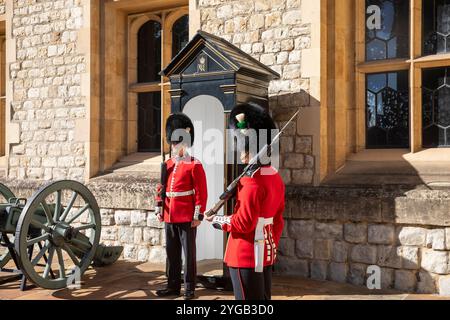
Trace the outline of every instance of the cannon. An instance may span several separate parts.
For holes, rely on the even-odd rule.
[[[0,271],[14,272],[22,278],[21,289],[25,291],[27,279],[37,286],[46,289],[61,289],[66,287],[82,276],[90,265],[99,266],[112,265],[120,256],[124,247],[118,246],[109,247],[99,244],[101,231],[101,222],[100,211],[95,198],[86,186],[76,181],[62,180],[49,183],[40,188],[30,199],[17,198],[7,186],[0,184],[0,195],[5,199],[0,205]],[[12,259],[17,269],[7,269],[7,264]]]

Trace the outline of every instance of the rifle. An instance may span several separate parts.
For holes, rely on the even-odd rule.
[[[161,203],[158,202],[157,205],[161,207],[161,213],[164,214],[164,210],[165,202],[167,196],[166,192],[167,184],[168,173],[167,172],[167,165],[165,161],[165,153],[163,148],[162,154],[161,173],[160,179],[161,189],[160,199],[161,197]]]
[[[270,144],[266,144],[259,152],[259,153],[250,160],[248,164],[244,169],[242,173],[229,185],[219,199],[220,199],[213,207],[213,208],[209,210],[204,214],[208,217],[212,216],[217,214],[218,212],[224,205],[234,194],[237,186],[239,182],[246,174],[249,170],[254,168],[260,156],[264,154],[270,147],[278,141],[281,135],[286,129],[291,122],[296,118],[300,111],[301,110],[297,111],[273,139]]]

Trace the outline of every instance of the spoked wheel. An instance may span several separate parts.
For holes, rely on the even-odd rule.
[[[35,193],[33,197],[28,201],[20,216],[15,236],[15,248],[19,256],[22,271],[28,279],[38,286],[47,289],[60,289],[65,287],[74,280],[76,275],[82,275],[92,262],[100,239],[101,223],[98,205],[92,193],[82,184],[75,181],[63,180],[48,184]],[[37,250],[33,250],[34,245],[38,245]]]
[[[0,183],[0,203],[8,203],[10,199],[15,198],[15,196],[11,190],[6,186]],[[8,263],[11,258],[8,248],[3,246],[0,246],[0,269],[4,267]],[[4,238],[8,237],[9,242],[14,242],[14,235],[0,234],[0,243],[4,245],[7,240]]]

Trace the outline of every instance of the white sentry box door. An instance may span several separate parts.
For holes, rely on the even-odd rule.
[[[195,135],[194,144],[190,151],[190,154],[202,162],[207,177],[208,193],[207,209],[212,207],[224,190],[224,178],[225,172],[224,157],[225,117],[223,105],[217,98],[207,95],[200,95],[187,102],[183,110],[186,115],[191,118],[194,125]],[[217,230],[212,227],[211,223],[204,221],[197,230],[197,261],[212,259],[223,259],[223,232]]]

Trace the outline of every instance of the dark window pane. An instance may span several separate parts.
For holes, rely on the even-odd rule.
[[[423,70],[422,89],[422,99],[423,103],[422,107],[423,117],[423,147],[450,147],[450,68],[436,68],[434,69],[427,69]]]
[[[159,73],[161,70],[161,24],[155,21],[149,21],[141,27],[138,33],[138,82],[153,82],[160,81]]]
[[[381,15],[380,25],[373,24],[377,21],[372,19],[377,13],[371,12],[366,14],[366,61],[391,59],[396,58],[407,58],[409,54],[409,0],[366,0],[366,8],[374,6],[380,9]]]
[[[181,51],[188,42],[189,40],[189,18],[187,14],[176,21],[173,26],[172,41],[172,58]]]
[[[366,112],[367,148],[405,148],[409,147],[409,88],[408,71],[401,71],[399,72],[368,74],[366,77]]]
[[[427,0],[423,2],[423,36],[424,40],[423,47],[424,54],[434,54],[450,52],[450,0]]]
[[[148,93],[138,93],[138,152],[160,151],[161,145],[161,92],[150,92]]]

